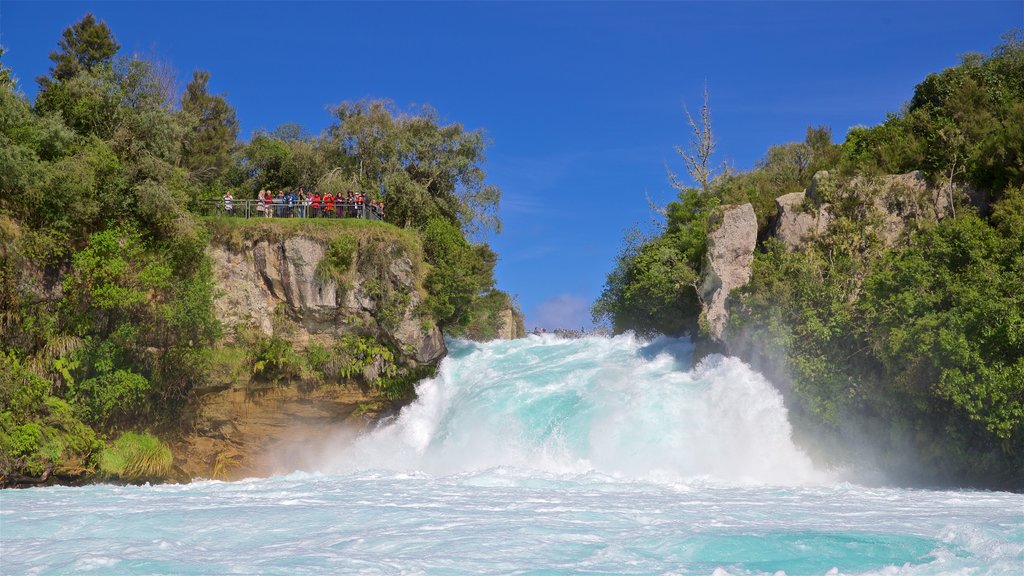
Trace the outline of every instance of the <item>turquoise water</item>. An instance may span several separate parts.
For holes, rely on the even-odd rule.
[[[326,445],[308,447],[321,469],[231,483],[204,481],[182,486],[51,488],[0,492],[0,574],[552,574],[855,575],[1024,575],[1024,496],[1006,493],[869,488],[846,482],[840,473],[816,470],[791,440],[782,399],[763,378],[735,359],[716,357],[691,370],[689,344],[668,340],[647,344],[630,338],[566,340],[536,338],[483,345],[456,344],[437,377],[419,384],[420,400],[387,425],[355,439],[341,435]]]

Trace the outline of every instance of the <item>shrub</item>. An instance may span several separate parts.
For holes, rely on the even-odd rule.
[[[356,248],[356,241],[354,237],[348,236],[340,236],[329,244],[324,256],[318,264],[316,270],[317,277],[322,283],[332,279],[340,284],[344,275],[352,265]]]
[[[79,407],[84,418],[94,424],[109,426],[128,421],[144,412],[146,405],[146,397],[150,390],[150,385],[147,379],[141,375],[125,370],[117,370],[81,382],[73,383],[69,386],[69,393]]]
[[[262,336],[257,337],[247,346],[251,351],[249,357],[250,370],[253,375],[274,382],[281,380],[289,381],[301,379],[303,372],[303,359],[294,349],[292,344],[287,340],[279,336],[275,335],[269,338]]]
[[[170,448],[154,436],[147,433],[126,432],[103,451],[99,459],[100,474],[128,481],[141,481],[166,477],[172,470],[173,460]]]

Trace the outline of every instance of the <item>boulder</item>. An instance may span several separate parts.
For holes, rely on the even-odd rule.
[[[721,208],[720,216],[711,222],[707,243],[706,260],[701,280],[700,292],[703,305],[703,314],[712,338],[721,342],[728,316],[726,301],[731,291],[746,284],[750,278],[757,233],[757,221],[752,205],[748,203],[738,206],[725,206]]]
[[[814,235],[823,232],[827,227],[829,220],[829,213],[824,207],[810,205],[807,192],[796,192],[775,198],[777,213],[771,228],[771,234],[785,244],[786,248],[790,250],[796,250],[808,239]]]

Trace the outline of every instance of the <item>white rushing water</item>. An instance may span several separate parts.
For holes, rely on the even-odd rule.
[[[750,575],[755,574],[1024,575],[1024,498],[1019,494],[861,487],[817,469],[793,443],[781,396],[765,379],[734,358],[713,357],[692,369],[690,344],[674,339],[645,343],[628,336],[566,340],[547,336],[480,345],[455,342],[437,377],[419,384],[419,399],[391,422],[360,437],[311,448],[319,469],[233,483],[204,481],[182,486],[48,488],[0,492],[0,573],[7,574],[524,574],[580,573]]]

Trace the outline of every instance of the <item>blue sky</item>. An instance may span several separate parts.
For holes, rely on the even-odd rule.
[[[840,142],[850,126],[878,124],[910,98],[914,85],[930,73],[956,64],[963,52],[989,52],[1006,30],[1024,26],[1024,2],[833,2],[477,3],[11,2],[0,3],[0,41],[9,51],[4,60],[21,80],[20,89],[33,98],[36,77],[47,72],[60,32],[90,10],[110,25],[124,53],[159,59],[177,68],[182,87],[196,67],[211,71],[211,90],[226,95],[237,110],[245,139],[255,130],[295,121],[316,134],[330,123],[326,105],[367,97],[389,98],[399,104],[430,103],[447,119],[486,130],[492,141],[486,166],[490,181],[503,188],[503,233],[488,239],[501,258],[497,268],[498,286],[518,296],[530,327],[589,327],[589,304],[599,295],[627,227],[651,222],[646,196],[663,205],[673,198],[664,169],[684,169],[672,150],[689,139],[682,104],[698,109],[705,80],[710,90],[714,129],[719,140],[718,159],[743,170],[751,167],[770,145],[801,140],[808,125],[829,124]]]

